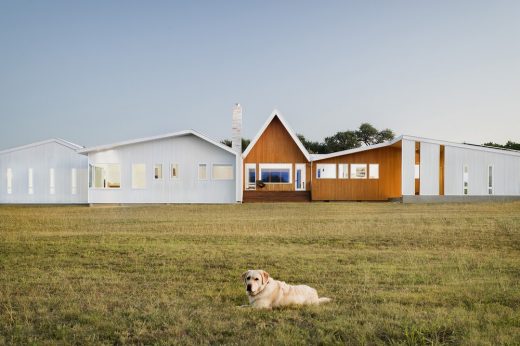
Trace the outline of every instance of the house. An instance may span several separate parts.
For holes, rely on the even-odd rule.
[[[115,203],[120,204],[147,203],[236,203],[237,199],[236,179],[240,177],[237,173],[237,153],[232,149],[193,130],[187,130],[174,133],[82,149],[77,152],[88,156],[88,203],[93,204]]]
[[[309,154],[287,122],[278,111],[274,111],[243,154],[243,202],[268,201],[368,201],[401,200],[405,202],[465,201],[478,200],[495,200],[509,198],[520,198],[520,152],[474,145],[456,143],[404,135],[388,142],[329,154]]]
[[[0,203],[5,204],[83,204],[87,203],[87,158],[77,153],[82,146],[60,139],[51,139],[0,151]]]

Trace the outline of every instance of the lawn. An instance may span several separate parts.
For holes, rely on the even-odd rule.
[[[334,203],[140,206],[132,207],[0,207],[0,344],[354,344],[520,344],[520,202],[502,203],[407,205],[392,203]],[[266,269],[274,278],[295,284],[304,283],[315,287],[321,295],[334,298],[328,305],[267,311],[237,307],[248,302],[239,275],[251,268]]]

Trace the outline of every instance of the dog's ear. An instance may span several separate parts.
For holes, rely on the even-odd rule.
[[[267,283],[266,282],[268,281],[269,277],[269,273],[266,273],[268,272],[262,270],[262,274],[263,282]]]
[[[245,281],[246,276],[249,271],[250,270],[246,271],[241,275],[241,278],[244,283]]]

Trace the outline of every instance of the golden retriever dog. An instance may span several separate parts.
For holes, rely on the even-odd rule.
[[[331,301],[331,298],[319,297],[316,289],[310,287],[306,285],[301,285],[293,286],[281,281],[275,280],[266,272],[262,270],[249,270],[242,274],[242,278],[244,283],[251,307],[270,309],[278,307],[293,305],[316,305]]]

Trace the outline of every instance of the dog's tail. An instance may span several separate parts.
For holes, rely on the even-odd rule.
[[[330,302],[333,300],[330,298],[325,297],[321,297],[318,299],[318,303],[321,304]]]

